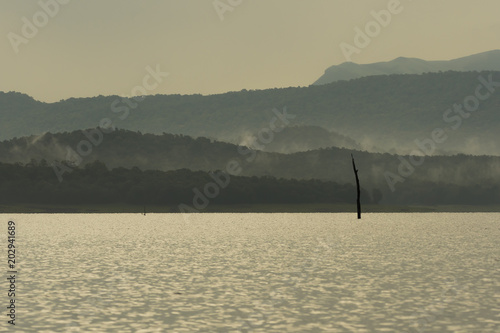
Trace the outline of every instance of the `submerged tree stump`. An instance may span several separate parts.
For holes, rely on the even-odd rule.
[[[361,213],[360,194],[360,186],[359,182],[358,171],[356,167],[353,155],[351,153],[353,169],[355,174],[357,189],[357,213],[358,219],[361,219]]]

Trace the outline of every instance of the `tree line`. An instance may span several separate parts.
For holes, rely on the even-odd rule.
[[[209,173],[184,169],[172,171],[143,171],[136,167],[128,169],[120,167],[109,170],[104,163],[97,161],[75,169],[65,177],[63,182],[59,182],[54,176],[52,167],[44,160],[38,162],[34,160],[26,164],[17,163],[13,164],[0,163],[0,204],[101,204],[168,205],[191,204],[196,189],[202,191],[205,185],[214,181]],[[356,189],[350,184],[340,184],[329,181],[282,179],[268,176],[256,177],[231,176],[229,184],[214,198],[209,201],[215,204],[288,204],[311,203],[352,203],[355,198]],[[374,203],[369,192],[363,190],[364,203]]]

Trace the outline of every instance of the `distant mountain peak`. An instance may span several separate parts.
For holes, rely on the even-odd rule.
[[[411,61],[420,61],[424,62],[426,61],[418,58],[410,57],[404,57],[400,56],[400,57],[394,59],[394,60],[388,62],[394,62]]]
[[[325,73],[312,85],[319,85],[326,84],[342,80],[347,80],[376,75],[405,74],[421,74],[425,72],[454,71],[474,71],[491,70],[500,71],[500,49],[490,51],[446,61],[427,61],[419,58],[405,57],[401,56],[390,61],[367,64],[359,64],[351,62],[345,62],[339,65],[332,66],[325,70]]]

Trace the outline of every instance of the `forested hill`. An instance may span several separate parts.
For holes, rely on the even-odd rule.
[[[7,139],[46,132],[70,131],[98,126],[102,119],[109,118],[116,127],[149,133],[169,133],[208,137],[240,144],[244,133],[255,134],[269,126],[276,113],[271,110],[283,113],[285,107],[290,117],[290,126],[310,125],[322,127],[353,139],[365,147],[376,146],[388,151],[410,152],[414,146],[414,140],[429,137],[434,128],[445,128],[450,138],[438,147],[438,151],[446,151],[476,154],[500,154],[497,137],[500,130],[500,87],[494,85],[489,88],[494,90],[482,103],[477,111],[460,119],[460,126],[456,129],[451,128],[458,120],[446,122],[444,118],[445,112],[456,104],[464,103],[467,97],[474,95],[481,82],[477,79],[480,75],[486,80],[490,77],[495,82],[500,82],[500,72],[485,73],[469,72],[447,72],[410,75],[373,76],[349,81],[343,81],[321,86],[234,92],[212,96],[192,95],[159,95],[146,97],[142,102],[131,102],[134,109],[117,96],[71,99],[49,104],[35,101],[26,95],[11,93],[0,93],[0,139]],[[485,93],[487,88],[482,88],[480,92]]]
[[[180,169],[189,169],[195,171],[205,171],[226,170],[229,163],[237,162],[240,167],[242,176],[270,176],[289,179],[315,179],[340,183],[354,183],[351,162],[351,153],[355,156],[360,175],[361,185],[369,191],[377,189],[383,193],[384,199],[396,202],[408,196],[426,200],[438,194],[450,198],[463,195],[463,191],[474,193],[479,198],[490,196],[490,200],[496,200],[494,189],[500,185],[500,157],[458,155],[411,158],[420,165],[408,168],[410,157],[387,154],[378,154],[338,148],[321,149],[291,154],[284,154],[249,150],[248,148],[202,138],[195,139],[187,136],[167,134],[160,135],[144,134],[122,130],[118,130],[102,136],[101,143],[96,146],[85,156],[76,155],[80,143],[90,139],[81,131],[58,134],[48,134],[0,142],[0,162],[30,164],[31,159],[39,161],[45,159],[49,164],[55,161],[62,161],[73,166],[77,163],[81,166],[97,161],[105,163],[108,168],[124,167],[128,168],[137,167],[143,170],[153,170],[172,171]],[[392,192],[387,180],[388,173],[402,177],[394,184],[395,192]],[[57,175],[53,172],[47,175],[57,181]],[[64,178],[71,173],[64,173]]]

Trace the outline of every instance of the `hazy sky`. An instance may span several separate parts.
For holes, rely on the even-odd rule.
[[[43,12],[38,1],[16,1],[0,0],[0,91],[19,91],[44,101],[55,101],[72,97],[86,97],[100,95],[130,95],[134,86],[141,85],[148,66],[155,68],[158,64],[161,70],[171,74],[151,94],[209,94],[240,90],[309,85],[322,75],[326,67],[346,61],[340,47],[342,42],[354,45],[355,27],[365,29],[366,24],[374,20],[370,12],[386,9],[393,0],[218,0],[233,10],[217,13],[212,0],[62,0],[57,13],[51,17]],[[375,30],[370,44],[351,57],[353,62],[366,63],[391,60],[399,56],[416,57],[431,60],[445,60],[500,48],[500,0],[400,0],[399,13],[391,15],[391,22],[377,34]],[[25,27],[26,21],[40,25],[36,33]],[[18,53],[13,49],[12,40],[17,43]],[[42,3],[52,3],[57,0],[41,0]]]

